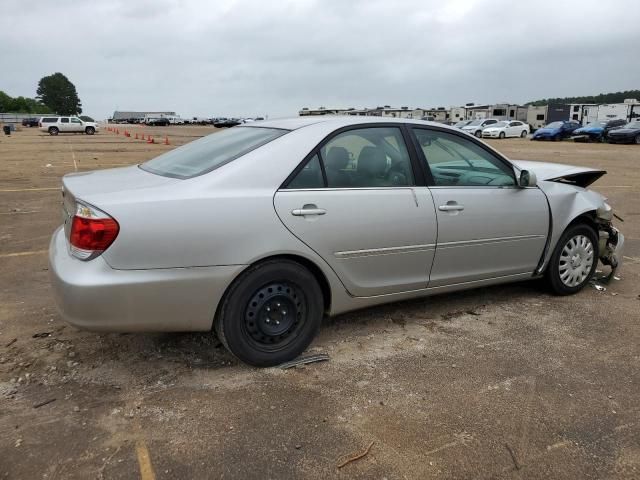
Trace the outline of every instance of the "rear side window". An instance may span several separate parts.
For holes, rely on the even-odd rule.
[[[223,132],[212,134],[168,152],[140,165],[143,170],[159,175],[183,179],[195,177],[213,170],[285,134],[288,130],[256,127],[234,127]]]
[[[58,119],[56,118],[58,117],[46,117],[42,119],[42,123],[56,123]]]

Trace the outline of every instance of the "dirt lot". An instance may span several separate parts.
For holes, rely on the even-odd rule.
[[[542,160],[601,167],[610,172],[593,187],[606,195],[625,223],[619,224],[628,239],[621,276],[602,292],[590,287],[575,297],[552,297],[536,282],[482,289],[369,309],[328,320],[310,351],[330,353],[331,361],[291,370],[259,370],[237,363],[210,334],[143,335],[108,335],[82,332],[64,324],[55,310],[48,281],[46,248],[51,234],[60,221],[60,178],[64,173],[138,163],[211,131],[211,127],[178,127],[153,130],[157,141],[168,133],[171,146],[151,144],[103,131],[94,137],[78,135],[52,137],[28,128],[0,140],[0,479],[133,478],[388,478],[527,478],[581,479],[640,478],[640,147],[599,144],[539,143],[518,139],[492,142],[511,158]],[[339,469],[336,465],[373,443],[368,455]]]

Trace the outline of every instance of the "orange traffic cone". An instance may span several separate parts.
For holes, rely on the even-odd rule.
[[[164,145],[170,145],[168,138],[168,136],[165,136]]]
[[[138,134],[137,132],[135,135],[135,139],[139,139]]]
[[[141,140],[145,140],[145,136],[144,133],[142,133]]]
[[[153,138],[150,134],[148,137],[147,143],[150,144],[151,144],[155,143]]]
[[[116,129],[116,134],[120,135],[119,134],[119,129]]]

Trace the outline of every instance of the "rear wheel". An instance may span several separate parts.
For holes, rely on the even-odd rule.
[[[527,134],[528,134],[526,130],[523,130],[520,136],[522,137],[520,138],[526,138]]]
[[[48,129],[48,133],[53,136],[58,135],[59,131],[60,130],[56,127],[51,127]]]
[[[93,127],[88,127],[85,129],[85,133],[88,135],[93,135],[95,132],[95,128]]]
[[[594,274],[598,261],[598,251],[597,234],[592,228],[584,224],[577,224],[568,228],[560,239],[552,256],[546,274],[550,285],[553,292],[559,295],[567,295],[577,293],[585,286]]]
[[[244,362],[259,367],[273,366],[295,358],[304,351],[314,338],[320,326],[324,308],[322,292],[317,281],[311,272],[298,263],[288,260],[271,260],[250,268],[237,279],[227,293],[214,323],[215,330],[222,343],[237,357]]]

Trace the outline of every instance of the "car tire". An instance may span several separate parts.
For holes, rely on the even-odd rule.
[[[477,131],[476,131],[474,135],[478,138],[482,138],[482,132],[483,131],[479,130]]]
[[[88,127],[85,129],[85,133],[88,135],[94,135],[95,131],[95,128],[93,127]]]
[[[529,133],[525,130],[523,130],[520,136],[522,138],[526,138],[526,137],[528,134]]]
[[[636,144],[640,144],[640,134],[638,134],[635,138],[635,142]]]
[[[558,295],[569,295],[574,294],[582,290],[592,277],[598,264],[598,237],[594,229],[585,224],[576,224],[569,227],[562,235],[552,255],[546,273],[547,280],[552,291]]]
[[[214,329],[219,339],[230,352],[245,363],[259,367],[268,367],[277,365],[295,358],[305,350],[317,334],[323,317],[324,307],[322,290],[313,274],[305,267],[294,261],[282,259],[266,261],[249,268],[234,281],[225,296],[214,322]]]
[[[560,140],[560,139],[559,135],[556,135],[551,138],[552,140],[552,141],[556,142]]]
[[[506,137],[505,132],[500,132],[499,134],[499,138],[502,139],[504,139]]]
[[[58,135],[59,131],[60,130],[56,127],[51,127],[48,129],[48,133],[53,136]]]

